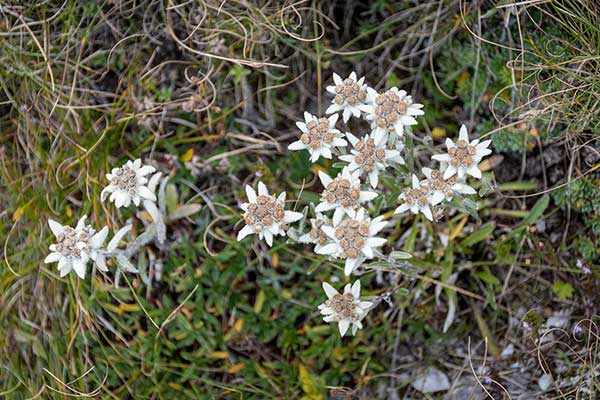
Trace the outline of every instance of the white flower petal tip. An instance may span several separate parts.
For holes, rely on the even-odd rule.
[[[156,202],[157,200],[155,193],[156,186],[161,176],[161,173],[157,173],[148,181],[147,175],[154,173],[156,170],[153,166],[147,165],[143,165],[139,158],[134,161],[129,161],[120,167],[112,169],[111,173],[106,175],[110,183],[101,191],[101,201],[104,201],[108,195],[109,201],[114,203],[117,208],[129,207],[132,203],[138,207],[143,199]]]
[[[446,180],[456,175],[460,180],[467,175],[469,175],[479,180],[482,176],[481,171],[477,166],[485,156],[491,155],[491,151],[488,147],[492,140],[488,140],[480,143],[478,139],[471,141],[469,139],[468,131],[465,125],[462,125],[459,132],[459,136],[456,143],[450,139],[446,139],[447,153],[434,155],[432,159],[436,160],[448,165],[444,172],[443,178]]]
[[[301,132],[300,138],[288,146],[289,150],[295,151],[304,149],[308,150],[311,156],[311,162],[316,162],[320,157],[332,159],[332,148],[347,146],[347,142],[343,139],[343,134],[335,128],[338,117],[336,113],[328,118],[324,117],[318,118],[305,111],[304,117],[306,122],[298,122],[296,123]]]
[[[240,207],[244,212],[243,218],[246,225],[237,233],[237,241],[240,241],[249,235],[256,234],[270,246],[273,244],[273,237],[278,235],[285,236],[287,225],[303,218],[304,214],[293,211],[285,210],[285,192],[281,193],[277,198],[271,195],[264,183],[258,182],[258,196],[252,187],[246,185],[246,192],[248,199],[248,203],[243,203]]]
[[[374,305],[370,302],[360,301],[360,281],[356,280],[352,285],[348,284],[344,289],[343,293],[339,293],[333,286],[325,282],[323,284],[323,288],[327,296],[327,300],[317,307],[322,315],[325,322],[337,322],[339,332],[342,337],[347,333],[350,327],[352,327],[351,332],[353,336],[358,330],[362,328],[362,321],[367,314],[369,309]]]

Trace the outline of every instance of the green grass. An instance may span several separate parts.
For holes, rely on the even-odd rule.
[[[409,384],[413,371],[433,366],[479,391],[467,363],[470,358],[476,369],[484,363],[483,336],[487,337],[489,373],[515,396],[534,396],[540,374],[536,349],[549,357],[545,365],[563,380],[553,398],[567,398],[567,377],[585,378],[597,350],[566,336],[557,339],[591,355],[584,364],[567,350],[561,355],[542,347],[512,321],[524,318],[537,327],[556,310],[571,306],[573,321],[591,317],[596,308],[598,229],[594,198],[598,198],[596,144],[599,110],[598,54],[600,34],[597,9],[565,0],[523,8],[518,27],[514,15],[504,28],[505,8],[467,9],[462,16],[457,2],[377,2],[349,7],[340,2],[302,2],[293,7],[280,3],[204,2],[168,8],[165,2],[77,2],[44,1],[11,9],[0,18],[0,231],[2,251],[0,274],[0,396],[13,399],[71,397],[181,399],[279,399],[370,398],[441,398],[417,393]],[[363,293],[379,302],[355,337],[340,338],[335,325],[323,323],[316,307],[326,299],[320,283],[338,277],[338,288],[346,282],[340,264],[314,254],[309,247],[277,239],[272,249],[252,237],[236,243],[244,185],[264,181],[273,192],[288,191],[288,205],[302,212],[320,191],[306,153],[285,151],[304,110],[324,109],[330,98],[322,95],[332,72],[346,73],[354,69],[379,89],[395,84],[413,92],[427,113],[415,130],[418,136],[433,135],[437,147],[465,121],[479,135],[491,132],[495,152],[476,204],[463,203],[436,225],[409,215],[391,218],[406,170],[381,178],[386,192],[374,205],[394,222],[388,227],[386,251],[405,251],[414,255],[409,261],[377,262],[361,278]],[[142,219],[131,210],[120,213],[111,204],[98,201],[107,170],[137,156],[150,160],[170,177],[170,204],[200,204],[201,211],[168,227],[168,245],[145,247],[136,261],[149,272],[162,267],[162,276],[126,274],[115,288],[115,269],[79,280],[73,274],[60,279],[54,265],[42,264],[52,237],[47,218],[71,224],[86,213],[96,226],[120,227],[131,219],[136,235],[143,231]],[[559,178],[529,174],[529,160],[553,150],[558,142],[568,147],[554,167]],[[477,40],[464,26],[476,31],[480,15],[485,39],[515,48],[510,50]],[[575,266],[578,257],[594,268],[589,276]],[[498,355],[511,342],[516,353],[506,360]],[[512,361],[528,366],[525,374],[510,369]],[[455,319],[444,329],[450,308],[456,307]],[[487,385],[495,399],[502,395],[498,386]],[[333,173],[335,165],[320,161],[320,167]],[[196,112],[184,109],[191,98]],[[464,356],[469,342],[474,356]],[[543,17],[554,23],[535,24]]]

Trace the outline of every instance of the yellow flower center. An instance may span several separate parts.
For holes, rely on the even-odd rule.
[[[277,202],[272,196],[261,195],[257,197],[256,203],[251,203],[248,205],[248,209],[244,217],[244,219],[247,225],[252,225],[259,231],[266,227],[270,226],[274,223],[278,223],[282,221],[285,215],[283,204],[281,202]]]
[[[308,145],[313,149],[317,149],[321,147],[323,142],[331,144],[334,139],[334,135],[330,132],[329,125],[329,120],[323,117],[316,120],[312,120],[307,123],[308,132],[301,135],[300,139],[303,144]]]
[[[356,309],[355,299],[352,293],[348,292],[343,294],[336,293],[333,297],[325,302],[325,305],[331,308],[336,313],[335,317],[338,321],[342,319],[349,319],[353,321],[359,321],[359,316]]]
[[[337,177],[327,185],[326,189],[322,192],[322,198],[328,202],[340,204],[344,207],[356,206],[359,204],[360,192],[360,186],[359,184],[352,186],[349,180],[341,177]]]
[[[87,248],[90,237],[90,233],[87,229],[77,232],[74,228],[70,227],[64,227],[63,232],[59,234],[57,238],[56,251],[67,257],[81,257],[81,249],[77,247],[78,243],[82,242],[85,244],[84,249]]]
[[[393,126],[401,116],[405,115],[410,104],[406,101],[402,100],[397,94],[390,90],[377,96],[375,100],[375,123],[377,127],[382,128],[393,129]]]
[[[111,184],[115,186],[119,189],[127,192],[131,195],[135,195],[136,191],[137,182],[137,178],[136,174],[134,170],[127,166],[122,167],[117,169],[113,175],[111,180]]]
[[[340,84],[336,85],[335,89],[336,95],[334,99],[334,102],[339,105],[347,104],[352,106],[362,102],[366,99],[366,92],[360,88],[360,87],[353,79],[347,78]]]
[[[458,140],[455,147],[448,148],[448,153],[450,156],[450,165],[457,168],[462,166],[466,168],[469,168],[474,165],[474,160],[473,156],[477,153],[476,147],[469,144],[464,140]]]
[[[338,240],[343,251],[341,257],[342,258],[349,258],[351,259],[359,257],[360,251],[365,244],[366,240],[369,236],[369,222],[362,222],[352,219],[347,219],[338,224],[335,230],[335,236]]]
[[[368,138],[367,140],[363,139],[358,142],[354,148],[360,152],[355,156],[355,162],[363,167],[364,171],[368,173],[375,171],[375,163],[381,161],[385,159],[385,149],[382,147],[376,147],[374,139]]]

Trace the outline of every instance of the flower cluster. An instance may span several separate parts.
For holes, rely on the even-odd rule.
[[[258,184],[258,197],[252,186],[246,185],[246,192],[248,199],[248,203],[244,203],[239,207],[245,212],[244,219],[246,226],[238,233],[237,240],[239,241],[251,234],[258,234],[260,240],[264,238],[268,245],[272,246],[274,236],[278,235],[285,236],[287,224],[300,220],[304,216],[300,213],[284,209],[286,194],[284,191],[276,198],[270,195],[265,185],[261,181]]]
[[[300,242],[314,244],[314,252],[344,261],[344,275],[354,274],[365,261],[380,256],[379,249],[386,244],[386,238],[377,236],[388,225],[383,216],[369,217],[369,206],[380,194],[375,191],[380,185],[380,176],[390,169],[397,170],[396,181],[411,177],[411,185],[403,188],[399,196],[400,205],[395,209],[395,214],[410,212],[424,215],[429,221],[434,221],[434,208],[449,204],[454,197],[477,193],[466,181],[467,176],[481,179],[482,173],[478,166],[482,159],[492,151],[488,149],[490,141],[469,140],[467,129],[462,125],[457,142],[446,139],[447,154],[434,154],[431,159],[440,163],[437,168],[424,167],[421,172],[409,170],[410,174],[406,176],[397,166],[406,165],[405,158],[413,161],[414,155],[406,149],[405,136],[412,135],[411,127],[417,124],[416,117],[424,115],[423,105],[415,102],[407,92],[394,87],[380,93],[366,84],[363,76],[359,80],[353,71],[346,79],[333,73],[334,85],[325,88],[333,98],[323,117],[304,112],[304,121],[295,123],[300,130],[299,139],[289,145],[288,150],[308,150],[313,164],[321,157],[331,159],[335,156],[345,165],[337,175],[331,176],[315,165],[322,188],[319,202],[314,209],[316,216],[310,220],[311,230],[297,238]],[[285,193],[276,199],[268,194],[266,187],[259,182],[259,196],[248,186],[246,190],[249,202],[242,205],[246,226],[238,233],[238,241],[255,232],[271,246],[273,237],[278,234],[284,235],[287,224],[302,219],[302,214],[284,210]],[[362,320],[374,303],[360,300],[360,281],[356,280],[353,285],[347,284],[342,295],[326,282],[322,284],[329,300],[319,306],[325,322],[337,322],[342,337],[352,325],[352,335],[362,326]],[[353,117],[364,120],[370,131],[359,137],[349,132],[344,135],[336,127],[339,111],[345,124]],[[347,152],[348,141],[352,147]]]
[[[119,242],[131,231],[132,225],[127,225],[116,231],[109,243],[104,245],[110,229],[105,226],[97,232],[91,225],[86,224],[87,216],[82,216],[75,227],[65,226],[51,219],[47,221],[57,242],[49,246],[51,253],[45,258],[44,263],[58,263],[58,270],[61,277],[65,276],[73,270],[80,279],[85,278],[89,261],[93,261],[94,265],[102,272],[107,272],[107,258],[113,257],[125,272],[138,272],[129,261],[130,252],[118,249]],[[132,161],[127,161],[123,166],[113,169],[106,177],[109,183],[102,191],[100,197],[102,201],[109,199],[117,208],[143,205],[154,221],[153,234],[145,237],[146,243],[155,237],[159,243],[163,243],[166,235],[166,230],[162,213],[157,205],[156,189],[162,174],[153,167],[148,165],[143,165],[140,159]],[[138,248],[145,243],[140,241],[131,246]]]

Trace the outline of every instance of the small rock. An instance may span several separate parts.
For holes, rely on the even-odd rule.
[[[420,372],[417,376],[411,383],[413,388],[423,393],[431,393],[448,390],[450,387],[449,379],[443,372],[436,368],[430,367]]]

